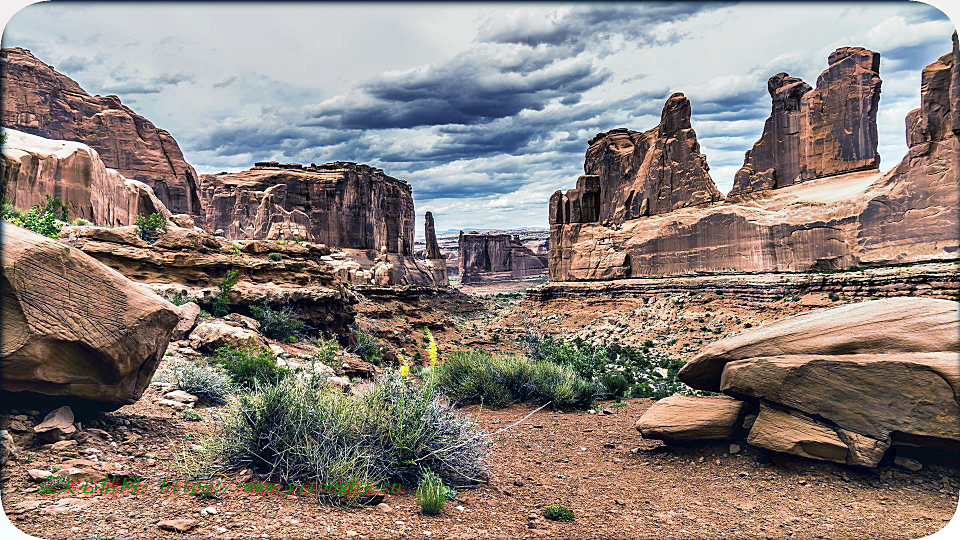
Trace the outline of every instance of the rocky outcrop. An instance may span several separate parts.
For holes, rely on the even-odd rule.
[[[444,259],[422,259],[412,256],[393,254],[383,251],[378,254],[372,250],[346,249],[337,249],[329,255],[321,257],[322,260],[332,265],[338,278],[353,285],[400,286],[414,285],[435,288],[449,285]]]
[[[744,402],[725,396],[687,396],[675,395],[657,401],[642,415],[635,426],[644,438],[650,438],[668,441],[698,441],[714,439],[729,439],[741,429],[744,406]]]
[[[437,239],[434,218],[431,212],[429,211],[425,213],[425,253],[425,259],[445,259],[446,257],[441,253]]]
[[[604,222],[619,222],[640,217],[665,213],[680,208],[708,203],[723,199],[710,177],[706,156],[700,153],[700,148],[690,123],[691,111],[690,101],[681,93],[675,93],[667,100],[662,111],[660,125],[642,133],[621,128],[599,134],[589,141],[584,167],[585,175],[578,179],[576,188],[565,192],[558,191],[550,198],[550,224],[562,224]]]
[[[843,49],[831,56],[831,68],[821,77],[819,95],[824,111],[838,105],[830,89],[851,88],[844,114],[821,114],[818,121],[837,124],[832,127],[816,127],[799,135],[822,143],[808,152],[801,143],[800,176],[803,182],[776,189],[740,194],[731,202],[686,208],[610,226],[600,223],[569,223],[556,219],[556,205],[551,204],[550,278],[555,281],[593,280],[748,272],[798,272],[957,259],[960,248],[958,209],[958,140],[952,120],[958,52],[954,51],[925,69],[921,108],[908,115],[907,139],[911,150],[898,166],[884,175],[876,171],[874,123],[876,87],[873,53],[857,49]],[[801,126],[810,124],[813,113],[799,119]],[[819,90],[810,90],[801,100],[801,109],[810,95]],[[852,77],[851,81],[837,81],[838,77]],[[866,170],[836,174],[853,168]]]
[[[913,445],[957,451],[960,445],[960,304],[953,301],[913,298],[891,298],[830,308],[791,317],[713,343],[686,364],[677,376],[693,388],[716,390],[759,405],[760,412],[746,441],[766,449],[861,466],[876,466],[890,445]]]
[[[214,296],[220,293],[218,286],[229,271],[238,271],[238,282],[226,296],[234,312],[248,313],[251,305],[268,304],[276,309],[289,305],[302,320],[320,331],[341,336],[350,336],[349,327],[353,321],[356,299],[335,276],[333,267],[321,259],[331,253],[330,249],[321,245],[302,243],[280,244],[268,241],[229,241],[198,230],[170,226],[153,244],[142,240],[136,227],[65,227],[61,232],[61,239],[131,279],[148,285],[155,290],[165,294],[194,299],[209,312]]]
[[[528,248],[522,244],[517,236],[506,234],[465,233],[461,230],[459,238],[459,251],[458,256],[460,281],[465,284],[520,279],[542,276],[546,273],[546,263]]]
[[[2,344],[0,389],[10,392],[27,392],[85,402],[109,409],[137,401],[149,383],[166,349],[179,317],[173,305],[76,249],[5,222],[3,226],[2,279]]]
[[[82,218],[96,225],[120,226],[135,224],[138,216],[160,212],[169,217],[170,213],[155,195],[149,186],[140,181],[127,179],[113,169],[106,168],[96,151],[85,144],[68,141],[52,140],[11,129],[4,129],[7,139],[2,150],[2,180],[0,184],[0,196],[17,208],[26,209],[36,204],[43,205],[47,196],[58,197],[68,207],[68,219]]]
[[[273,162],[259,162],[253,169],[238,173],[222,173],[201,176],[202,194],[207,212],[206,225],[209,231],[221,231],[224,236],[231,239],[293,240],[297,238],[336,247],[379,251],[385,247],[387,252],[403,255],[413,255],[414,222],[415,218],[411,187],[407,182],[385,175],[382,170],[362,164],[338,162],[319,165],[281,164]]]
[[[178,145],[171,135],[122,104],[117,96],[91,96],[75,82],[38,59],[27,50],[17,47],[0,49],[0,85],[4,90],[2,113],[2,126],[50,139],[81,142],[95,149],[106,166],[115,170],[128,179],[140,181],[151,187],[159,200],[172,212],[202,215],[196,172],[185,160]]]

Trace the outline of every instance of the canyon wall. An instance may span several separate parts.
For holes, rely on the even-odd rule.
[[[135,224],[138,216],[160,212],[169,217],[170,213],[147,184],[125,178],[115,170],[106,167],[95,150],[82,143],[48,139],[11,129],[4,129],[7,139],[2,149],[2,177],[0,181],[0,197],[21,210],[25,210],[34,205],[44,205],[46,195],[60,198],[68,209],[68,220],[82,218],[96,225],[119,226]]]
[[[171,135],[122,104],[117,96],[91,96],[74,81],[39,60],[27,50],[20,48],[5,48],[0,51],[0,85],[3,89],[2,126],[50,139],[81,142],[95,149],[106,167],[114,169],[126,178],[143,182],[151,187],[159,200],[173,213],[201,214],[196,171],[185,161],[178,145]]]
[[[460,231],[458,254],[460,282],[466,284],[522,279],[544,275],[546,271],[546,263],[531,250],[523,245],[517,236],[506,234],[465,233]]]
[[[551,200],[550,278],[556,281],[593,280],[743,272],[797,272],[956,259],[960,250],[958,210],[958,174],[957,103],[959,54],[955,34],[953,51],[923,70],[922,106],[907,116],[908,155],[890,172],[881,175],[876,154],[875,122],[879,83],[875,53],[861,49],[840,49],[830,57],[831,68],[821,76],[817,89],[804,92],[797,114],[795,98],[804,88],[797,79],[776,75],[770,85],[774,111],[761,139],[745,160],[764,168],[761,177],[740,181],[729,201],[688,207],[613,224],[561,219],[559,191]],[[820,111],[813,122],[812,115],[802,116],[804,100],[814,91]],[[782,188],[779,178],[790,180]]]
[[[233,239],[300,239],[345,248],[380,250],[385,247],[387,252],[403,255],[413,255],[414,222],[415,218],[411,187],[407,182],[388,176],[380,169],[350,162],[337,162],[318,165],[282,164],[274,162],[258,162],[253,169],[244,172],[203,175],[201,179],[201,191],[206,211],[206,227],[211,231],[221,230],[225,237]]]

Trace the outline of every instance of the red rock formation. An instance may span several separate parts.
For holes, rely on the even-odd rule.
[[[772,115],[766,120],[761,138],[746,154],[743,167],[736,174],[733,187],[728,196],[755,191],[775,188],[793,184],[800,180],[800,103],[802,96],[811,90],[810,86],[797,78],[789,76],[785,73],[778,73],[768,80],[768,90],[772,99]]]
[[[827,123],[832,117],[837,126],[824,125],[800,133],[801,140],[816,132],[822,153],[805,153],[801,144],[801,183],[752,194],[740,194],[737,203],[685,208],[612,227],[597,223],[567,223],[554,220],[551,229],[550,276],[555,281],[611,279],[709,273],[804,271],[956,259],[960,253],[960,228],[958,191],[960,164],[956,123],[957,72],[960,56],[955,45],[954,51],[927,67],[923,72],[922,107],[908,115],[907,139],[911,150],[898,166],[883,176],[876,169],[876,156],[866,159],[876,144],[870,133],[875,111],[874,97],[879,80],[858,62],[849,67],[847,57],[832,56],[831,69],[821,77],[820,90],[861,85],[868,90],[850,93],[848,114],[821,117]],[[831,174],[848,166],[859,171],[806,180],[803,170]],[[854,82],[832,80],[832,69],[848,74]],[[852,57],[873,59],[872,54],[854,49],[840,49],[858,51]],[[822,160],[834,150],[845,159]],[[832,102],[828,92],[820,92],[824,103]]]
[[[201,190],[206,210],[206,226],[211,231],[221,230],[225,237],[235,239],[293,239],[298,236],[305,240],[345,248],[379,250],[385,246],[388,253],[413,255],[414,211],[410,185],[404,181],[385,175],[382,170],[365,165],[348,162],[337,162],[306,167],[299,164],[280,164],[262,161],[250,170],[238,173],[222,173],[201,176]]]
[[[589,141],[584,168],[586,174],[578,179],[576,188],[565,193],[558,191],[550,198],[550,223],[622,222],[629,219],[668,212],[680,208],[708,203],[723,199],[708,173],[709,168],[690,123],[691,109],[689,100],[677,92],[666,101],[659,126],[642,133],[621,128],[599,134]]]
[[[772,112],[765,124],[761,138],[746,154],[743,167],[737,173],[729,196],[788,186],[801,181],[855,171],[879,168],[878,140],[876,120],[881,84],[879,73],[880,54],[865,49],[845,47],[837,50],[828,57],[829,67],[819,77],[816,90],[799,79],[780,72],[769,79],[768,90],[772,99]]]
[[[426,245],[425,252],[425,257],[428,259],[445,259],[446,257],[441,253],[437,239],[434,218],[431,212],[425,212],[425,241]]]
[[[201,214],[196,171],[184,160],[181,150],[171,135],[122,104],[117,96],[90,96],[77,83],[36,58],[27,50],[19,48],[0,49],[0,85],[3,89],[2,126],[52,139],[81,142],[95,149],[107,167],[114,169],[127,178],[141,181],[152,187],[159,200],[173,213]]]
[[[459,267],[460,281],[465,284],[528,278],[546,274],[546,265],[544,261],[521,243],[517,236],[506,234],[465,233],[461,230],[459,238]]]
[[[4,129],[7,139],[2,151],[3,170],[0,185],[0,196],[22,211],[36,204],[44,204],[46,195],[59,197],[68,209],[68,219],[82,218],[96,225],[118,226],[135,224],[138,216],[160,212],[169,217],[169,213],[148,185],[135,180],[128,180],[114,170],[106,168],[95,150],[81,143],[52,140],[10,129]]]
[[[856,46],[836,49],[828,58],[828,68],[818,78],[816,89],[803,95],[800,110],[800,175],[805,180],[860,170],[879,168],[880,158],[877,150],[878,140],[876,119],[881,83],[879,75],[880,54]]]

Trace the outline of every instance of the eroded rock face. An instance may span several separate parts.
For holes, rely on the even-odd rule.
[[[768,449],[819,459],[871,467],[876,466],[890,445],[915,445],[952,451],[960,448],[960,304],[954,301],[903,297],[845,305],[790,317],[713,343],[685,365],[677,376],[695,388],[719,390],[736,398],[758,404],[761,410],[751,429],[748,443]]]
[[[550,201],[550,224],[588,223],[625,220],[668,212],[680,208],[708,203],[723,199],[710,177],[706,156],[702,154],[695,133],[690,124],[691,108],[689,100],[681,92],[671,96],[663,107],[660,125],[642,133],[621,128],[599,134],[589,141],[584,167],[585,175],[578,178],[576,189],[555,192]]]
[[[33,56],[28,50],[17,47],[0,49],[0,83],[4,90],[2,126],[50,139],[81,142],[95,149],[106,166],[115,170],[128,179],[141,181],[151,187],[159,200],[172,212],[200,215],[201,209],[196,172],[185,160],[178,145],[171,135],[122,104],[117,96],[91,96],[75,82]]]
[[[61,239],[128,277],[166,294],[195,299],[210,312],[213,296],[219,293],[218,285],[230,270],[238,270],[238,282],[227,296],[235,311],[248,312],[251,305],[267,303],[275,309],[288,305],[296,311],[297,315],[319,330],[343,336],[349,334],[349,325],[353,322],[355,298],[334,275],[334,269],[321,258],[331,253],[326,246],[311,244],[279,244],[269,241],[228,241],[201,231],[170,226],[153,244],[140,239],[137,227],[65,227],[61,232]],[[270,259],[269,253],[280,253],[280,260]]]
[[[445,259],[446,257],[441,253],[437,239],[436,233],[435,222],[432,213],[428,211],[425,214],[425,241],[426,245],[425,252],[425,257],[428,259]]]
[[[46,195],[59,197],[68,208],[70,220],[82,218],[96,225],[120,226],[135,224],[138,215],[149,215],[159,211],[169,217],[170,213],[155,195],[152,188],[140,181],[127,179],[113,169],[106,168],[96,151],[85,144],[68,141],[52,140],[11,129],[4,129],[8,141],[3,145],[2,158],[3,167],[0,195],[16,207],[25,210],[36,204],[44,205]]]
[[[810,91],[811,87],[800,79],[780,72],[768,80],[768,88],[772,101],[772,109],[770,117],[766,120],[761,138],[746,154],[743,167],[736,173],[733,187],[728,196],[788,186],[800,180],[800,105],[802,96]]]
[[[407,182],[385,175],[382,170],[356,163],[340,162],[309,166],[263,162],[245,172],[208,175],[201,176],[202,194],[206,209],[206,228],[211,231],[222,230],[225,237],[233,239],[304,240],[344,248],[381,250],[384,246],[389,254],[413,255],[414,222],[415,218],[411,187]]]
[[[907,138],[911,150],[899,165],[884,175],[876,171],[875,104],[879,82],[873,69],[874,53],[856,49],[843,49],[831,57],[831,67],[821,78],[820,90],[811,90],[801,98],[801,112],[812,93],[823,102],[824,112],[841,104],[830,93],[848,88],[844,115],[820,114],[818,121],[838,123],[834,126],[801,131],[799,137],[819,141],[816,151],[800,149],[801,183],[769,190],[767,180],[757,180],[764,191],[741,193],[729,204],[690,207],[610,226],[600,223],[563,221],[557,211],[566,200],[558,193],[551,198],[550,278],[555,281],[597,280],[740,272],[800,272],[955,259],[960,251],[958,179],[960,156],[954,108],[959,54],[956,50],[924,69],[923,106],[908,115]],[[813,115],[800,116],[801,125],[811,125]],[[755,181],[746,179],[740,185],[747,190]],[[809,171],[823,177],[810,179]],[[852,78],[838,83],[836,77]]]
[[[2,348],[0,389],[13,392],[25,391],[94,403],[103,407],[114,408],[137,401],[149,383],[165,351],[179,317],[173,305],[78,250],[5,222],[2,227],[3,240],[2,265]]]
[[[546,265],[544,261],[520,242],[519,238],[514,235],[504,234],[465,233],[460,231],[458,259],[461,283],[478,283],[489,281],[520,279],[542,275],[546,273]]]
[[[881,80],[879,76],[880,54],[860,47],[843,47],[833,52],[828,58],[828,68],[818,77],[817,88],[803,95],[800,106],[800,175],[805,180],[860,170],[879,168],[880,157],[877,151],[878,140],[876,118],[880,95]]]
[[[659,400],[646,411],[634,426],[644,437],[669,441],[694,441],[731,438],[741,427],[741,419],[745,404],[741,401],[725,396],[686,396],[676,395]]]

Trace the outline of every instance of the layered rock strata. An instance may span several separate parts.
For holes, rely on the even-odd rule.
[[[226,296],[234,311],[248,312],[251,305],[267,304],[275,308],[290,306],[302,320],[321,331],[342,336],[350,336],[349,326],[354,320],[354,305],[358,299],[336,278],[334,268],[321,259],[332,252],[328,247],[314,244],[280,244],[269,241],[229,241],[195,229],[171,227],[154,242],[149,243],[140,238],[137,227],[65,227],[61,232],[61,239],[131,279],[165,294],[195,299],[209,311],[214,297],[220,292],[218,286],[230,270],[238,271],[238,282]]]
[[[411,187],[407,182],[388,176],[380,169],[350,162],[337,162],[318,165],[282,164],[271,162],[258,162],[253,169],[238,173],[222,173],[201,176],[202,195],[206,209],[206,228],[211,231],[222,231],[223,236],[232,239],[291,240],[297,238],[336,247],[379,251],[384,247],[389,254],[413,255],[415,215]]]
[[[503,234],[465,233],[461,231],[459,236],[458,255],[460,282],[466,284],[494,281],[513,280],[542,276],[546,273],[546,265],[544,260],[522,244],[516,235]]]
[[[85,144],[67,141],[52,140],[11,129],[4,129],[7,139],[2,150],[2,180],[0,184],[0,196],[16,207],[24,210],[34,205],[45,203],[45,195],[57,197],[68,207],[68,219],[82,218],[96,225],[120,226],[135,224],[138,216],[159,212],[169,217],[170,213],[155,195],[151,187],[142,182],[125,178],[115,170],[106,167],[95,150]]]
[[[810,458],[871,467],[876,466],[891,445],[907,445],[954,451],[960,448],[960,304],[954,301],[916,298],[891,298],[835,307],[794,316],[713,343],[686,364],[677,375],[683,382],[697,389],[720,391],[760,408],[746,441],[751,445]],[[667,439],[676,437],[673,418],[657,415],[652,407],[641,419],[645,436]],[[703,433],[721,432],[730,422],[718,417],[711,426],[700,428]],[[709,404],[703,398],[699,398],[701,409]]]
[[[96,150],[104,164],[129,179],[143,182],[153,188],[157,197],[171,212],[201,215],[197,173],[185,160],[177,143],[169,133],[122,104],[117,96],[91,96],[74,81],[38,59],[27,50],[17,47],[0,49],[0,84],[3,88],[2,126],[50,139],[81,142]]]
[[[446,257],[441,253],[436,234],[436,230],[434,218],[431,212],[425,212],[425,248],[424,255],[426,259],[445,259]]]
[[[667,100],[662,111],[660,125],[643,133],[621,128],[598,134],[589,141],[584,167],[585,174],[578,179],[576,188],[565,192],[558,191],[550,198],[550,224],[616,222],[669,212],[680,208],[708,203],[723,199],[710,177],[706,156],[702,154],[695,133],[690,124],[691,102],[681,93],[675,93]]]
[[[772,111],[764,126],[762,137],[745,156],[744,165],[736,174],[730,196],[788,186],[801,181],[855,171],[879,169],[878,138],[876,120],[880,96],[881,80],[879,76],[880,54],[861,48],[843,47],[828,56],[828,68],[819,76],[815,90],[800,79],[779,72],[768,80],[768,88],[772,101]]]
[[[885,174],[867,170],[807,180],[787,187],[739,195],[734,202],[686,208],[610,226],[599,223],[567,223],[555,220],[555,205],[551,204],[550,279],[557,281],[596,280],[740,272],[797,272],[956,259],[960,250],[958,180],[960,162],[954,109],[960,57],[955,45],[954,50],[923,70],[922,107],[908,115],[907,136],[910,151],[897,167]],[[868,134],[870,121],[845,119],[836,126],[868,126],[861,131]],[[855,69],[846,71],[862,82],[870,73]],[[876,167],[865,156],[854,168]],[[830,175],[837,170],[822,164],[814,169]],[[843,154],[846,142],[837,142],[832,147]],[[849,114],[864,114],[864,108],[858,105]],[[853,82],[840,87],[863,88]],[[857,92],[851,102],[862,103]]]
[[[115,408],[136,401],[146,388],[166,350],[179,316],[172,304],[80,251],[22,228],[5,223],[2,228],[3,242],[1,287],[3,316],[0,389],[11,392],[26,392],[75,400],[105,408]]]

